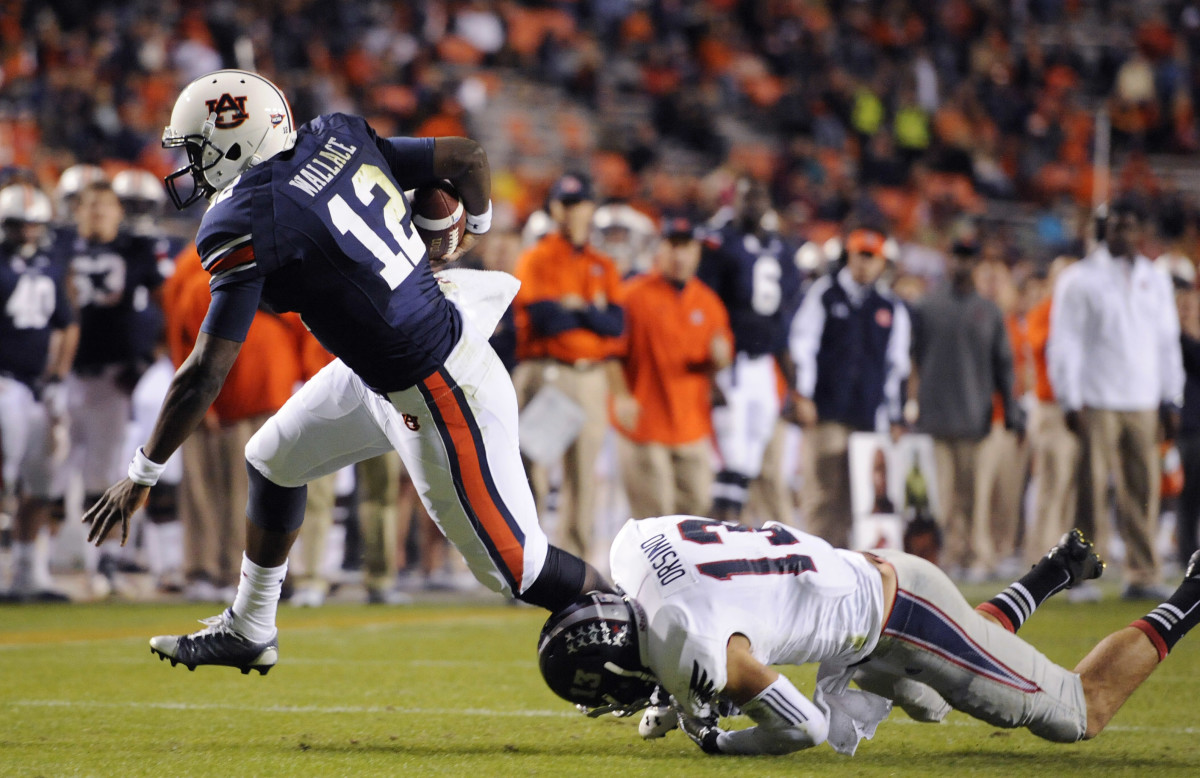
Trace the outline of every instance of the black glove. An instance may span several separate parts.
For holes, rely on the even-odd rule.
[[[717,725],[717,719],[715,714],[709,717],[701,718],[693,717],[682,711],[678,711],[679,727],[707,754],[718,754],[722,753],[717,744],[717,740],[722,731]]]

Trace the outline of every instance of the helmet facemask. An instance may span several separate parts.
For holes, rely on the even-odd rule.
[[[180,135],[175,129],[169,126],[164,129],[161,144],[163,148],[176,148],[183,147],[188,157],[189,163],[166,176],[164,180],[168,194],[176,208],[181,210],[201,199],[210,197],[219,190],[207,180],[205,173],[226,158],[226,151],[213,144],[210,138],[215,128],[215,114],[211,114],[208,120],[204,123],[201,134]],[[189,174],[192,176],[193,190],[186,197],[182,196],[177,187],[177,179]]]

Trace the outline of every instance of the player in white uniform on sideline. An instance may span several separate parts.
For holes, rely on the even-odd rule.
[[[676,724],[662,690],[668,694],[679,725],[706,753],[741,754],[786,753],[827,742],[840,753],[853,754],[861,737],[870,738],[895,701],[919,721],[940,721],[952,707],[999,727],[1026,727],[1036,735],[1057,742],[1072,742],[1096,736],[1200,615],[1200,551],[1192,559],[1184,580],[1169,601],[1099,643],[1072,672],[1055,664],[1014,633],[1046,597],[1102,573],[1103,564],[1077,530],[1069,533],[1026,576],[977,609],[971,608],[946,575],[926,560],[894,550],[875,554],[835,549],[821,539],[775,522],[757,530],[690,516],[672,516],[628,522],[612,543],[612,575],[625,597],[592,592],[548,619],[539,642],[539,665],[553,692],[593,712],[631,713],[654,702],[639,727],[644,738],[661,737]],[[770,666],[820,662],[815,691],[810,700]],[[738,732],[719,729],[717,711],[728,712],[732,703],[758,725]],[[851,679],[875,693],[847,688]]]

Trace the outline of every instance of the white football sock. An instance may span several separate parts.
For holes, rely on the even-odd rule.
[[[232,609],[232,626],[235,631],[252,642],[259,643],[271,639],[276,633],[275,621],[283,583],[287,570],[287,560],[280,566],[271,568],[262,567],[252,562],[243,554],[240,579]]]

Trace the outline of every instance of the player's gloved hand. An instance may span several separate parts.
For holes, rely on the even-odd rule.
[[[644,711],[638,727],[639,735],[646,740],[662,738],[669,732],[679,727],[678,714],[668,705],[650,706]]]
[[[722,754],[717,744],[717,740],[722,731],[717,725],[717,719],[715,713],[711,716],[702,718],[692,716],[681,710],[677,710],[679,727],[707,754]]]
[[[650,707],[646,709],[639,723],[639,735],[644,739],[655,739],[663,737],[670,731],[678,727],[678,718],[674,705],[674,700],[661,685],[655,687],[650,696]]]

